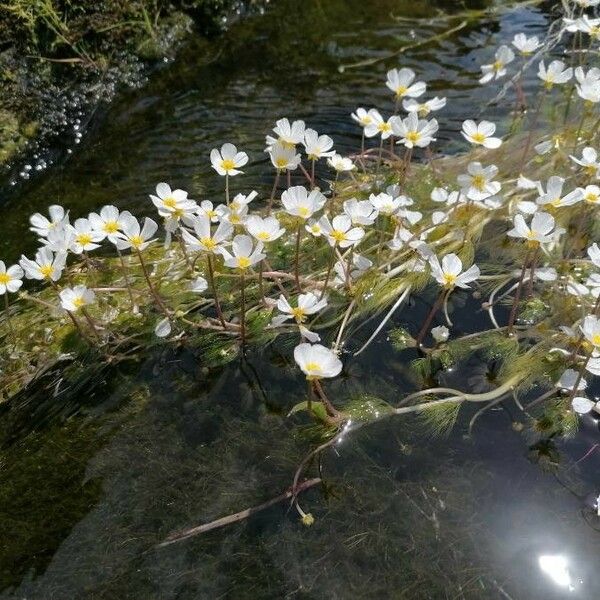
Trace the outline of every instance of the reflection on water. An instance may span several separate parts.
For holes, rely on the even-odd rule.
[[[317,520],[308,528],[282,503],[244,522],[163,549],[154,547],[171,532],[256,505],[288,488],[298,462],[313,443],[302,417],[284,418],[305,393],[302,379],[290,363],[290,340],[282,339],[222,368],[205,363],[202,353],[189,348],[157,350],[140,363],[101,368],[84,381],[66,370],[45,375],[37,390],[0,408],[0,590],[1,598],[195,599],[500,598],[505,599],[600,598],[597,569],[600,552],[599,519],[590,497],[597,498],[599,455],[591,451],[598,427],[568,442],[544,440],[519,432],[519,411],[509,403],[483,415],[470,438],[465,436],[471,414],[461,414],[451,437],[432,438],[419,418],[391,419],[349,435],[323,458],[324,487],[307,491],[300,502]],[[22,250],[27,215],[55,200],[71,207],[75,217],[107,201],[145,213],[153,211],[146,194],[161,179],[209,198],[221,188],[208,163],[209,148],[229,139],[248,152],[252,160],[242,184],[265,191],[272,183],[263,178],[262,136],[279,116],[301,117],[320,132],[332,134],[340,151],[354,149],[361,140],[347,115],[358,105],[390,105],[381,79],[396,60],[339,72],[338,66],[381,55],[460,23],[464,15],[442,20],[433,14],[444,3],[352,0],[279,0],[266,18],[248,18],[215,43],[193,42],[142,91],[130,94],[110,109],[71,160],[11,199],[4,210],[3,256],[12,258]],[[478,64],[493,54],[493,45],[518,31],[540,32],[548,17],[536,8],[522,8],[498,17],[477,16],[453,36],[403,54],[402,64],[416,69],[431,85],[431,93],[449,96],[440,138],[448,137],[466,116],[475,115],[493,92],[477,86]],[[346,354],[344,375],[327,385],[332,399],[371,393],[393,404],[416,383],[408,363],[416,357],[411,349],[397,353],[384,336],[356,360]],[[484,389],[490,375],[478,364],[444,374],[449,384]],[[456,330],[477,331],[483,317],[475,300],[455,295],[466,317]],[[421,321],[427,306],[420,300],[397,316],[395,326]],[[350,347],[359,348],[371,332],[364,328],[354,333]],[[417,12],[424,20],[405,20]]]

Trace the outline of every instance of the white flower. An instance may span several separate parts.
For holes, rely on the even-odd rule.
[[[93,250],[99,247],[99,242],[105,237],[103,233],[98,231],[92,227],[90,220],[84,218],[80,218],[75,221],[74,226],[70,226],[72,234],[72,240],[70,248],[72,252],[79,254]],[[127,218],[124,222],[127,222]]]
[[[546,69],[546,67],[543,61],[540,62],[538,70],[538,76],[545,84],[549,90],[554,84],[560,84],[568,82],[573,75],[573,69],[570,67],[567,68],[563,62],[559,60],[553,60]]]
[[[373,109],[369,111],[371,118],[371,122],[364,126],[364,133],[366,137],[373,137],[380,134],[383,141],[392,135],[392,127],[391,123],[392,119],[386,121],[376,109]]]
[[[513,51],[508,46],[504,45],[499,47],[495,54],[495,59],[494,63],[481,66],[482,76],[479,81],[482,85],[494,79],[498,79],[506,75],[506,66],[513,61],[515,56]]]
[[[558,208],[575,204],[583,199],[583,191],[579,188],[576,189],[564,196],[562,196],[562,192],[565,181],[565,179],[557,176],[551,176],[548,180],[546,189],[546,193],[542,195],[537,199],[537,203],[542,206],[549,205]]]
[[[583,201],[589,204],[596,206],[600,205],[600,187],[596,185],[588,185],[582,190],[583,196]]]
[[[528,37],[523,33],[519,33],[514,36],[512,43],[515,48],[519,51],[521,55],[526,56],[530,55],[538,49],[541,45],[541,44],[537,36]]]
[[[162,182],[156,185],[156,195],[150,194],[150,198],[158,210],[159,215],[166,218],[179,218],[193,213],[197,208],[196,202],[187,198],[188,194],[186,191],[180,189],[172,190],[168,184]]]
[[[156,233],[158,226],[156,222],[151,219],[146,217],[142,228],[137,220],[134,216],[130,215],[124,219],[123,229],[119,239],[117,240],[116,245],[119,250],[130,248],[140,251],[144,250],[149,244],[153,242],[152,236]]]
[[[404,120],[397,116],[391,118],[392,130],[394,135],[400,138],[397,144],[402,144],[408,148],[418,147],[422,148],[427,146],[436,139],[434,136],[439,128],[437,120],[433,119],[429,121],[425,120],[420,120],[416,112],[411,112]]]
[[[590,412],[594,407],[596,403],[583,396],[577,396],[572,399],[571,406],[574,412],[578,414],[586,414]]]
[[[230,222],[225,221],[221,222],[214,233],[211,232],[211,219],[204,215],[198,215],[193,222],[193,226],[196,236],[192,235],[188,230],[182,229],[182,236],[185,243],[191,250],[205,252],[211,254],[219,253],[222,243],[228,240],[233,231],[233,227]]]
[[[258,242],[254,248],[252,237],[246,235],[236,235],[233,240],[231,247],[233,255],[223,247],[220,251],[224,259],[224,265],[230,268],[235,268],[244,270],[262,261],[267,256],[262,252],[263,248],[262,242]]]
[[[256,191],[252,191],[247,196],[242,193],[238,193],[230,202],[229,207],[232,211],[239,211],[246,207],[256,198],[258,194]]]
[[[25,276],[29,279],[58,281],[65,266],[67,256],[66,252],[59,252],[55,254],[49,249],[45,247],[38,250],[33,261],[22,255],[19,264],[25,272]]]
[[[84,285],[77,285],[72,288],[64,288],[59,294],[61,305],[64,310],[71,312],[76,312],[80,309],[85,307],[95,302],[95,293]]]
[[[110,242],[115,243],[119,233],[122,229],[125,221],[131,214],[127,211],[120,213],[116,207],[111,205],[106,205],[101,208],[99,214],[94,212],[90,213],[88,217],[90,223],[94,231],[102,235],[102,239],[108,238]]]
[[[498,174],[498,169],[494,164],[484,168],[479,162],[470,162],[467,168],[468,173],[459,175],[457,180],[462,189],[462,193],[472,200],[479,201],[486,199],[497,194],[501,188],[501,183],[492,180]]]
[[[410,97],[415,98],[421,96],[426,90],[426,84],[423,82],[414,82],[415,74],[413,70],[408,68],[392,69],[387,72],[387,77],[386,86],[395,94],[396,98]]]
[[[314,189],[309,193],[305,187],[301,186],[292,186],[283,192],[281,198],[283,206],[288,214],[299,217],[305,220],[309,218],[316,212],[323,208],[327,199],[319,190]]]
[[[307,329],[304,325],[299,325],[299,331],[301,335],[302,339],[306,339],[308,342],[313,343],[321,341],[320,335]]]
[[[277,142],[268,148],[267,152],[269,153],[272,164],[278,171],[291,170],[295,170],[301,162],[301,158],[300,154],[297,154],[294,146],[285,145],[280,142]]]
[[[31,225],[30,230],[36,233],[41,237],[47,237],[49,232],[61,225],[68,224],[68,213],[66,213],[63,207],[59,205],[52,205],[48,208],[50,219],[37,212],[31,216],[29,220]]]
[[[75,230],[69,223],[63,223],[50,230],[46,238],[40,238],[40,239],[44,245],[54,252],[70,252],[76,235]]]
[[[199,276],[190,283],[190,291],[197,293],[202,293],[207,290],[208,286],[207,280],[203,277]]]
[[[593,315],[589,315],[584,318],[583,323],[581,326],[581,330],[584,336],[596,349],[600,349],[600,319]]]
[[[434,340],[438,343],[442,343],[448,340],[449,336],[449,331],[447,327],[443,325],[435,327],[431,329],[431,334]]]
[[[513,220],[514,228],[506,233],[511,237],[522,238],[532,243],[548,243],[553,241],[554,237],[551,233],[555,226],[555,221],[551,214],[543,212],[538,212],[533,215],[530,227],[526,223],[524,217],[520,214],[515,215]]]
[[[494,123],[487,121],[482,121],[478,124],[471,120],[464,120],[461,133],[466,140],[475,145],[481,145],[489,149],[493,149],[497,148],[502,144],[502,140],[500,138],[492,137],[496,130],[496,126]]]
[[[566,391],[573,391],[574,388],[579,376],[577,371],[570,369],[566,369],[563,373],[560,378],[555,385],[556,387]],[[577,391],[583,391],[587,386],[587,382],[582,378],[579,382],[577,386]]]
[[[352,262],[350,266],[345,262],[336,261],[334,268],[336,275],[332,283],[337,287],[346,284],[346,275],[348,274],[351,280],[355,280],[362,275],[373,266],[373,262],[370,260],[358,254],[354,253],[352,257]]]
[[[369,201],[377,212],[388,216],[396,213],[399,209],[401,205],[401,197],[394,198],[389,194],[382,192],[376,195],[372,193],[369,198]]]
[[[431,112],[439,110],[446,106],[447,100],[446,98],[438,98],[437,96],[425,102],[420,102],[416,100],[405,98],[402,104],[403,108],[408,112],[416,112],[422,118],[427,117]]]
[[[444,188],[437,187],[432,190],[430,197],[433,202],[445,203],[448,206],[452,206],[455,204],[462,203],[466,202],[466,198],[458,191],[449,191]]]
[[[563,18],[563,22],[565,23],[565,29],[570,32],[581,32],[590,35],[593,39],[597,39],[600,35],[600,19],[596,18],[591,18],[587,15],[583,14],[580,18],[575,19]],[[583,6],[582,2],[588,2],[587,6],[597,5],[599,3],[595,0],[574,0],[579,4]]]
[[[0,295],[17,292],[21,286],[24,273],[23,269],[18,265],[12,265],[7,270],[5,263],[0,259]]]
[[[355,198],[351,198],[343,202],[343,210],[346,215],[350,217],[353,225],[361,225],[365,226],[372,225],[377,218],[378,212],[370,201],[359,201]]]
[[[352,119],[356,122],[362,127],[364,128],[373,123],[373,118],[372,114],[375,109],[369,109],[368,111],[363,108],[358,108],[355,113],[351,114]]]
[[[470,288],[467,284],[476,280],[480,275],[480,268],[473,264],[467,271],[462,272],[463,267],[462,262],[456,254],[448,254],[442,258],[441,265],[437,256],[432,256],[429,260],[432,275],[436,281],[446,288],[451,289],[457,286],[463,288]]]
[[[327,302],[326,298],[320,299],[312,292],[298,295],[297,306],[293,307],[288,301],[282,293],[279,298],[276,305],[278,309],[282,314],[275,317],[272,322],[272,326],[278,326],[287,320],[293,318],[299,324],[304,323],[308,316],[315,314],[327,306]]]
[[[587,250],[588,255],[596,267],[600,268],[600,248],[597,243],[593,243]]]
[[[248,163],[248,155],[244,152],[238,152],[236,146],[230,143],[226,143],[222,145],[220,152],[217,148],[211,150],[210,155],[210,159],[212,167],[220,176],[234,176],[243,173],[239,169]]]
[[[303,141],[305,133],[305,122],[301,120],[296,120],[291,123],[287,118],[283,118],[276,121],[276,126],[273,130],[277,135],[277,141],[282,145],[292,149]],[[267,137],[267,143],[274,139]],[[268,145],[273,145],[272,143]]]
[[[195,213],[199,216],[205,216],[210,219],[211,222],[215,223],[219,221],[219,215],[212,202],[208,200],[203,200],[200,204]],[[193,219],[185,219],[184,217],[184,222],[189,225],[193,227]]]
[[[243,205],[234,210],[229,206],[221,204],[216,209],[220,221],[228,223],[234,226],[239,225],[244,225],[247,218],[249,209],[247,205]]]
[[[325,158],[333,156],[335,153],[332,149],[333,145],[333,141],[331,137],[327,135],[319,135],[314,129],[306,129],[304,136],[304,145],[308,160],[315,161],[321,158]]]
[[[332,247],[337,246],[344,248],[354,246],[364,237],[365,233],[363,229],[359,227],[353,227],[351,218],[347,214],[342,214],[334,217],[330,223],[327,216],[322,216],[319,222],[321,226],[323,235],[325,236]]]
[[[322,234],[322,228],[318,220],[313,219],[309,219],[305,226],[305,230],[313,236],[316,237],[320,237]]]
[[[333,351],[319,344],[300,343],[294,350],[294,360],[309,380],[336,377],[341,371],[343,366],[342,363]]]
[[[585,147],[582,152],[582,157],[580,158],[570,155],[571,160],[584,168],[586,172],[589,176],[598,178],[600,168],[600,164],[596,150],[591,147]]]
[[[350,171],[356,168],[354,164],[350,158],[341,156],[335,152],[332,156],[327,159],[327,164],[331,167],[338,172]]]
[[[285,229],[281,227],[279,221],[274,217],[270,217],[262,218],[256,215],[252,215],[247,218],[245,225],[249,234],[259,241],[264,243],[273,241],[279,238],[285,231]]]

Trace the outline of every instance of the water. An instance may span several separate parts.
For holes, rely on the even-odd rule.
[[[317,519],[310,528],[284,502],[246,521],[169,547],[155,548],[169,533],[259,504],[286,489],[300,460],[311,446],[302,417],[285,418],[291,407],[304,399],[304,382],[291,363],[292,339],[281,339],[223,367],[211,365],[201,351],[187,348],[150,351],[143,359],[115,367],[101,366],[82,381],[75,366],[44,375],[39,385],[0,408],[0,520],[3,540],[0,550],[0,597],[8,599],[206,599],[489,598],[517,599],[598,598],[599,522],[585,497],[600,490],[598,453],[576,464],[597,441],[597,430],[585,430],[572,441],[547,440],[516,430],[523,417],[510,401],[480,418],[471,436],[465,435],[474,410],[464,409],[451,436],[432,438],[419,418],[393,418],[351,434],[322,458],[326,486],[302,494],[301,505]],[[13,193],[3,207],[2,255],[10,260],[36,244],[27,231],[27,215],[56,201],[70,207],[76,217],[108,201],[142,214],[154,212],[147,195],[161,179],[191,191],[196,199],[216,199],[223,191],[207,160],[210,149],[228,139],[251,154],[245,177],[234,180],[235,190],[268,192],[262,137],[282,115],[304,119],[319,132],[331,134],[341,152],[355,150],[361,140],[348,115],[357,105],[391,107],[383,76],[397,58],[341,72],[339,66],[383,55],[462,23],[464,14],[442,20],[435,14],[456,3],[344,0],[278,0],[265,17],[248,17],[215,42],[191,41],[175,62],[158,71],[144,89],[130,93],[101,114],[69,161]],[[477,86],[478,65],[490,59],[494,46],[520,31],[542,33],[550,17],[542,9],[527,7],[494,16],[479,15],[454,35],[404,53],[401,64],[415,68],[430,83],[430,93],[449,97],[448,109],[441,114],[441,141],[454,136],[464,118],[476,115],[493,93]],[[408,364],[416,357],[413,351],[395,352],[384,333],[359,359],[346,352],[344,375],[326,386],[334,400],[370,392],[395,405],[416,384]],[[471,332],[487,325],[479,303],[465,293],[456,294],[457,332]],[[487,384],[481,361],[472,361],[457,372],[445,372],[445,383],[479,390]],[[423,319],[432,290],[397,315],[394,325],[413,327]],[[371,324],[353,333],[348,349],[359,348],[371,332]],[[561,578],[560,560],[568,561],[572,591]],[[502,122],[507,113],[492,107],[487,113]],[[306,472],[315,477],[316,464]],[[408,15],[426,19],[406,21]]]

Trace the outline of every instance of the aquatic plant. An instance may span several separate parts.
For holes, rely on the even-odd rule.
[[[432,154],[439,123],[430,114],[445,107],[444,97],[420,102],[428,87],[408,68],[389,70],[386,84],[392,93],[388,116],[375,109],[358,108],[351,118],[362,128],[361,149],[349,157],[335,152],[333,139],[308,128],[302,120],[279,119],[266,139],[267,167],[274,182],[270,196],[259,201],[257,192],[242,189],[247,154],[228,142],[210,152],[211,166],[224,180],[222,201],[191,199],[186,192],[161,181],[150,198],[164,227],[159,245],[159,222],[108,206],[71,222],[70,212],[57,204],[30,220],[41,247],[32,259],[23,255],[17,266],[0,263],[0,289],[6,301],[1,323],[3,398],[25,389],[41,373],[68,357],[90,364],[124,360],[155,344],[191,344],[214,359],[231,360],[250,344],[261,344],[283,334],[294,340],[293,359],[308,381],[306,400],[291,413],[305,411],[326,439],[299,465],[291,494],[305,522],[311,521],[297,504],[296,491],[305,466],[315,456],[357,428],[396,415],[419,413],[435,432],[443,433],[455,424],[461,405],[475,403],[470,426],[488,409],[510,396],[534,422],[547,405],[560,432],[571,433],[577,414],[600,409],[585,393],[590,379],[600,375],[600,254],[596,213],[600,200],[600,163],[595,147],[600,120],[594,112],[600,99],[600,71],[590,64],[591,53],[571,53],[571,66],[552,57],[552,50],[570,33],[581,50],[587,35],[594,44],[600,23],[565,3],[565,18],[553,23],[545,41],[518,34],[512,43],[523,59],[513,73],[514,53],[507,45],[498,49],[494,64],[481,66],[483,86],[508,78],[518,97],[510,132],[501,137],[492,121],[465,118],[460,133],[468,145],[464,156],[442,157]],[[392,335],[396,347],[418,354],[411,367],[423,387],[391,406],[369,400],[369,410],[354,399],[330,395],[323,380],[337,378],[352,351],[357,357],[379,336],[409,298],[432,287],[437,295],[421,324]],[[443,385],[443,372],[476,352],[495,362],[493,373],[477,393]],[[462,336],[453,331],[451,312],[465,292],[482,299],[490,327]],[[533,103],[520,84],[525,70],[537,65],[540,85]],[[558,102],[556,89],[562,87],[564,112],[546,117],[544,110],[549,97]],[[361,326],[371,327],[369,338],[355,350],[352,335]],[[431,327],[440,312],[447,325]],[[31,280],[31,288],[22,291],[23,279]],[[321,166],[330,170],[320,177]]]

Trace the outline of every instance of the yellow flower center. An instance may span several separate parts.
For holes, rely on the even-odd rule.
[[[90,234],[86,233],[82,233],[82,234],[77,235],[76,240],[80,245],[85,246],[91,243],[92,242],[92,238]]]
[[[305,370],[311,372],[321,372],[321,367],[318,363],[314,362],[307,362],[305,366]]]
[[[260,240],[263,241],[269,241],[271,236],[270,235],[269,233],[265,231],[262,231],[258,233],[256,237]]]
[[[11,278],[9,274],[5,272],[6,273],[0,273],[0,284],[5,285],[11,281]]]
[[[453,286],[457,278],[457,276],[456,275],[444,273],[443,277],[445,285],[448,286]]]
[[[201,244],[208,250],[213,250],[217,245],[217,244],[213,239],[209,237],[205,237],[200,240]]]
[[[216,211],[212,210],[206,210],[205,213],[207,217],[212,219],[214,217],[217,215]]]
[[[498,72],[504,68],[504,64],[502,61],[498,60],[493,63],[493,67],[494,71]]]
[[[297,308],[292,308],[292,314],[296,320],[297,321],[302,323],[305,319],[305,310],[300,307],[295,307]]]
[[[103,228],[104,232],[109,233],[109,234],[117,232],[119,229],[119,224],[115,221],[108,221],[104,224]]]
[[[560,207],[561,205],[562,199],[561,197],[557,197],[550,202],[554,207]]]
[[[275,164],[278,169],[284,169],[286,168],[288,163],[287,159],[283,158],[276,158],[275,160]]]
[[[473,141],[479,144],[481,144],[486,141],[486,136],[483,134],[479,132],[477,132],[471,136]]]
[[[365,126],[369,125],[372,123],[372,119],[370,116],[366,116],[361,119],[361,124]]]
[[[241,218],[240,217],[237,213],[234,212],[230,214],[229,219],[230,223],[233,224],[238,224],[241,222]]]
[[[319,225],[315,223],[310,228],[312,233],[316,234],[321,232],[321,229]]]
[[[405,95],[408,90],[409,89],[405,86],[398,86],[396,89],[396,95],[399,97]]]
[[[413,143],[414,143],[418,142],[421,138],[421,134],[416,131],[412,131],[407,134],[406,139]]]
[[[392,129],[390,124],[386,122],[383,122],[378,125],[378,130],[383,133],[391,131],[391,129]]]
[[[333,239],[338,243],[339,243],[346,240],[346,236],[345,232],[338,230],[332,230],[331,234],[330,234]]]
[[[597,202],[599,198],[598,194],[590,192],[585,197],[585,201],[589,203],[595,203]]]
[[[134,248],[139,248],[144,243],[144,239],[139,235],[136,235],[131,237],[129,241]]]
[[[309,208],[303,206],[299,206],[297,210],[299,216],[306,218],[306,217],[310,216],[311,212]]]
[[[73,305],[77,308],[79,308],[85,305],[86,304],[83,298],[83,297],[80,296],[73,299]]]
[[[475,175],[472,179],[472,184],[476,189],[480,191],[484,191],[486,180],[484,176],[482,175]]]
[[[594,334],[591,339],[592,344],[597,347],[600,346],[600,334]]]
[[[163,205],[169,208],[175,208],[177,205],[177,200],[173,197],[168,197],[163,199]]]
[[[233,160],[229,159],[223,159],[221,164],[222,168],[226,171],[232,170],[235,168],[235,164]]]
[[[40,274],[45,278],[50,278],[53,272],[53,268],[52,264],[47,264],[45,265],[41,265],[39,268]]]
[[[242,269],[248,268],[250,266],[251,262],[250,258],[242,256],[243,257],[238,257],[237,261],[238,263],[238,267]]]
[[[593,165],[589,165],[585,167],[585,171],[589,176],[593,176],[597,173],[598,169],[598,168]]]

